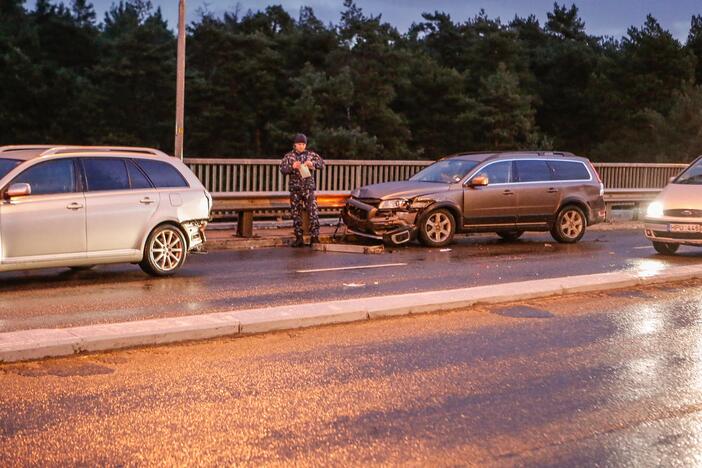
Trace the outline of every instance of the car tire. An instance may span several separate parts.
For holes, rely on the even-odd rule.
[[[453,215],[447,209],[437,209],[432,211],[423,217],[419,229],[419,237],[421,242],[428,247],[442,247],[449,244],[452,240],[456,229],[456,224]]]
[[[574,205],[567,205],[560,210],[557,215],[554,223],[550,231],[553,238],[560,243],[574,243],[579,241],[583,236],[585,232],[587,223],[586,218],[582,210],[578,207]]]
[[[524,233],[526,231],[518,230],[509,230],[507,231],[497,231],[496,234],[504,240],[507,241],[512,241],[516,240],[521,237]]]
[[[658,242],[652,242],[654,249],[659,253],[665,255],[672,255],[676,253],[679,248],[679,244],[668,243]]]
[[[143,258],[139,265],[143,271],[151,275],[160,277],[173,275],[184,263],[187,255],[187,246],[185,238],[182,232],[176,227],[172,225],[161,225],[154,229],[150,234],[145,245]]]

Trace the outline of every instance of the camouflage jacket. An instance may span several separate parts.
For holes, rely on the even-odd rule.
[[[283,156],[280,166],[280,171],[282,174],[289,175],[289,190],[315,189],[315,183],[314,170],[321,170],[324,166],[324,161],[319,155],[312,151],[305,150],[301,153],[291,151]],[[309,170],[313,173],[311,177],[304,179],[301,176],[299,170],[293,169],[293,164],[296,160],[302,163],[309,161],[313,162],[313,168]]]

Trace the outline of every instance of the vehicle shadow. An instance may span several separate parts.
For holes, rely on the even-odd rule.
[[[109,266],[98,266],[89,270],[76,271],[62,268],[7,272],[0,273],[0,292],[11,291],[44,290],[54,288],[66,288],[90,285],[111,285],[115,283],[122,285],[131,283],[148,284],[156,284],[164,282],[170,282],[193,278],[198,276],[196,272],[187,270],[187,268],[180,270],[176,276],[159,278],[149,276],[142,272],[138,267],[125,265],[111,265]]]

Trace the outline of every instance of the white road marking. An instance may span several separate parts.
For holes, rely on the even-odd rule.
[[[647,246],[643,246],[633,247],[633,249],[651,249],[654,247],[651,245]]]
[[[407,263],[392,263],[390,264],[367,265],[357,266],[342,267],[330,268],[319,269],[301,270],[297,270],[296,273],[313,273],[318,272],[337,271],[344,270],[363,269],[380,268],[384,267],[403,266],[407,265]]]

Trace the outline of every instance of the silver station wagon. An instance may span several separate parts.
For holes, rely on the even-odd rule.
[[[0,272],[49,267],[67,267],[78,270],[109,263],[137,263],[146,272],[155,276],[169,276],[183,266],[188,252],[202,248],[205,241],[205,229],[212,205],[212,198],[198,179],[180,160],[154,149],[129,147],[31,146],[0,146]]]

